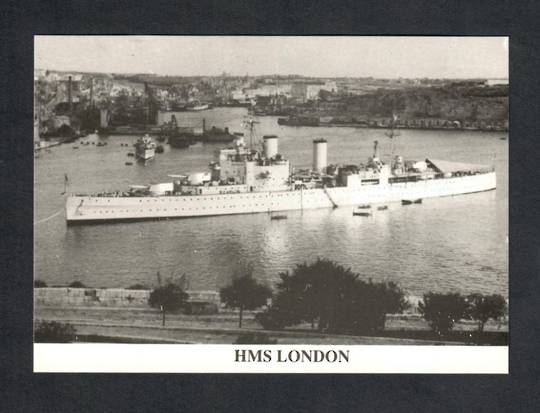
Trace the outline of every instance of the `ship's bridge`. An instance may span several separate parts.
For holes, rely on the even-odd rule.
[[[289,184],[290,169],[288,160],[278,153],[278,138],[274,135],[268,135],[263,137],[263,152],[261,152],[248,148],[241,141],[235,143],[235,147],[221,150],[218,158],[219,168],[215,168],[219,173],[219,181],[237,185],[246,185],[249,191],[268,191],[283,190],[287,188]]]

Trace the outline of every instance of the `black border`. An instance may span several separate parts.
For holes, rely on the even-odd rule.
[[[307,403],[317,410],[407,411],[536,411],[538,402],[538,344],[540,340],[536,321],[539,301],[540,248],[538,234],[539,131],[539,97],[540,52],[535,47],[540,36],[540,11],[537,3],[522,1],[393,1],[303,2],[275,1],[257,2],[195,1],[173,2],[158,0],[144,2],[103,0],[66,2],[51,0],[37,2],[9,0],[2,4],[2,39],[1,83],[2,132],[0,137],[1,205],[1,228],[2,288],[0,292],[1,364],[4,377],[0,383],[3,411],[129,411],[180,410],[185,405],[201,412],[222,409],[237,411],[252,403],[252,411],[289,409],[298,410]],[[33,34],[132,34],[250,34],[465,35],[510,35],[510,376],[361,375],[327,376],[317,375],[180,375],[32,374],[32,339],[33,170],[32,141],[23,137],[32,135]]]

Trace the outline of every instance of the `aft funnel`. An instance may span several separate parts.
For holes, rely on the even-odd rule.
[[[272,158],[276,156],[278,152],[278,137],[275,135],[265,135],[264,137],[263,135],[264,149],[264,156],[268,159]]]

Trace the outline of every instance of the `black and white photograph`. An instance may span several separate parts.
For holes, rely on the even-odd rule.
[[[437,355],[464,351],[477,361],[486,354],[485,371],[472,362],[462,366],[446,357],[447,372],[508,372],[508,339],[509,63],[508,37],[366,36],[228,36],[40,35],[34,36],[34,367],[36,371],[71,371],[62,355],[96,350],[101,357],[83,359],[80,371],[126,371],[109,367],[122,357],[140,358],[138,350],[208,361],[172,371],[233,372],[364,372],[355,360],[359,348],[376,359],[375,349],[384,353],[376,371],[401,372],[388,352],[404,351],[397,357],[424,372],[437,372]],[[154,364],[129,365],[127,371],[166,371],[170,358]],[[220,371],[218,355],[227,361]]]

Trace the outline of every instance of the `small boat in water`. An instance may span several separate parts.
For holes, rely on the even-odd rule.
[[[135,155],[138,159],[145,161],[154,158],[155,154],[156,145],[152,138],[147,134],[142,137],[143,138],[138,139],[135,145],[136,150]]]
[[[287,219],[287,215],[273,215],[269,218],[272,220],[280,220]]]
[[[367,217],[371,216],[371,213],[369,212],[359,212],[353,211],[353,216],[360,216]]]
[[[388,208],[388,206],[384,205],[386,206],[379,206],[378,205],[377,210],[381,211],[383,210],[387,210]]]
[[[134,165],[133,164],[133,162],[125,162],[125,165],[128,166]]]
[[[189,111],[200,111],[209,109],[209,105],[207,104],[201,103],[200,101],[196,100],[186,106],[186,110]]]
[[[414,200],[402,200],[402,205],[410,205],[414,203],[415,204],[420,204],[422,203],[422,199],[416,199]]]
[[[360,205],[356,208],[361,209],[370,209],[371,207],[371,205],[367,204],[362,204],[364,205]]]

